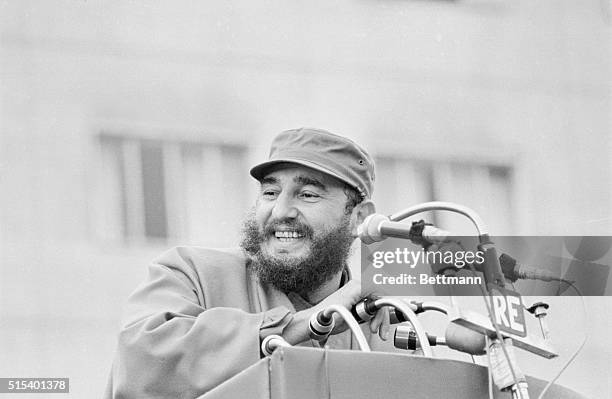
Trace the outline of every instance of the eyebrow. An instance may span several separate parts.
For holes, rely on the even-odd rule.
[[[260,183],[261,185],[268,184],[277,184],[279,183],[279,179],[274,177],[265,177],[261,179]]]
[[[323,183],[316,179],[307,176],[301,175],[294,177],[293,181],[298,184],[300,184],[304,186],[307,185],[311,185],[316,187],[324,191],[328,191],[326,187]]]
[[[310,185],[314,186],[326,192],[328,191],[326,186],[320,181],[314,178],[308,176],[300,175],[293,178],[294,183],[298,184],[303,186]],[[275,177],[268,176],[261,179],[260,183],[262,186],[266,184],[279,184],[280,180]]]

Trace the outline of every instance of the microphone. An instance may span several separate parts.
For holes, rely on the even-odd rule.
[[[280,347],[287,347],[291,346],[284,338],[280,336],[275,334],[271,334],[263,339],[261,345],[261,349],[262,353],[266,356],[270,356],[274,350]]]
[[[416,350],[421,348],[420,343],[417,336],[415,331],[409,326],[398,326],[395,331],[394,336],[394,346],[399,349],[412,350]],[[447,344],[443,338],[428,334],[426,334],[428,341],[430,346],[445,345]]]
[[[509,255],[503,253],[499,258],[500,263],[504,276],[514,283],[518,279],[529,279],[545,281],[550,281],[560,279],[554,274],[548,270],[531,267],[521,264]]]
[[[448,326],[445,332],[445,339],[448,347],[459,351],[473,355],[482,355],[486,354],[486,341],[484,335],[461,325],[451,322]]]
[[[351,309],[351,313],[355,319],[360,324],[365,323],[375,316],[376,312],[381,308],[375,302],[379,297],[375,295],[370,295],[354,305]],[[398,312],[395,308],[390,307],[389,310],[390,324],[395,324],[402,323],[408,320],[402,312]],[[414,310],[417,314],[424,311],[418,307]],[[411,303],[406,305],[411,306]]]
[[[309,334],[312,339],[321,341],[327,338],[331,333],[334,327],[334,321],[333,314],[337,313],[340,318],[343,319],[346,324],[353,334],[361,350],[365,352],[370,352],[371,350],[364,334],[360,328],[358,323],[351,314],[349,310],[342,305],[332,304],[321,310],[311,316],[308,324]]]
[[[364,244],[371,244],[375,242],[379,242],[389,237],[403,238],[411,240],[413,243],[421,245],[438,244],[448,242],[451,233],[426,223],[422,220],[418,222],[414,222],[410,225],[403,223],[391,221],[388,217],[380,214],[372,214],[367,217],[362,224],[358,226],[358,236]]]
[[[486,343],[484,335],[455,323],[450,323],[446,329],[444,338],[427,334],[428,341],[430,346],[444,345],[452,349],[473,355],[482,355],[486,354]],[[421,345],[415,332],[411,326],[402,325],[396,328],[394,336],[394,346],[400,349],[413,350],[420,349]]]
[[[327,315],[322,311],[312,315],[309,321],[308,329],[310,337],[318,341],[322,341],[328,337],[333,329],[335,324],[334,320],[331,314]]]
[[[408,239],[412,242],[425,248],[432,244],[440,244],[450,242],[451,233],[427,223],[422,220],[415,222],[410,226],[404,223],[390,221],[389,217],[379,214],[373,214],[368,216],[358,228],[358,235],[363,243],[368,244],[382,241],[388,237],[392,237]],[[513,282],[519,279],[529,279],[545,281],[558,280],[556,275],[546,270],[527,266],[518,262],[508,254],[502,254],[499,258],[499,262],[503,276]],[[491,270],[484,270],[483,265],[478,263],[474,265],[477,270],[487,274],[487,281],[495,281],[499,283],[504,283],[495,265],[497,261],[494,249],[489,245],[481,248],[490,262],[493,266]]]
[[[378,305],[376,301],[382,298],[376,295],[370,295],[354,305],[351,310],[351,314],[360,324],[368,321],[374,316],[381,306]],[[406,302],[404,303],[417,315],[426,311],[434,310],[448,315],[449,308],[445,305],[437,302],[421,302],[412,300],[414,301]],[[397,324],[409,321],[401,311],[398,312],[394,307],[389,307],[390,320],[390,324]]]
[[[503,253],[499,257],[499,262],[503,276],[513,282],[519,279],[528,279],[546,281],[558,280],[557,276],[548,270],[527,266],[518,262],[508,254]],[[412,223],[410,240],[414,243],[427,247],[431,244],[437,244],[450,241],[447,238],[452,235],[445,230],[439,229],[422,221]],[[476,263],[475,267],[477,271],[485,272],[481,264]],[[493,257],[496,254],[492,252]]]
[[[310,338],[321,341],[328,337],[332,331],[335,325],[334,319],[331,314],[327,315],[322,311],[311,316],[308,327]],[[363,324],[373,318],[379,309],[375,302],[380,297],[372,295],[353,305],[350,312],[353,317],[359,324]],[[396,312],[394,308],[390,308],[389,311],[391,325],[407,321],[407,318],[400,312]]]
[[[409,239],[414,243],[420,245],[425,248],[429,247],[432,244],[440,244],[450,242],[451,233],[445,230],[435,227],[432,223],[427,223],[423,220],[412,222],[410,230],[410,235]]]

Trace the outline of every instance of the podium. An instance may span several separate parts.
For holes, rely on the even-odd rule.
[[[308,398],[357,399],[361,398],[408,399],[488,399],[488,379],[487,368],[479,365],[453,360],[430,358],[405,354],[377,352],[367,352],[299,347],[280,347],[269,357],[261,360],[199,398],[204,399],[297,399]],[[580,394],[558,385],[552,385],[544,398],[569,399],[587,399]],[[535,399],[547,383],[542,380],[527,376],[530,398]],[[512,398],[511,393],[494,390],[494,398]]]

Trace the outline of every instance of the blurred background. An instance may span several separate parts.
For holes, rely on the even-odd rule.
[[[247,169],[266,157],[271,138],[282,130],[303,126],[319,127],[351,137],[375,154],[378,170],[374,199],[382,213],[392,213],[416,203],[431,200],[453,201],[476,209],[496,235],[612,235],[612,2],[608,0],[394,0],[166,2],[150,1],[0,1],[0,377],[71,377],[71,397],[101,397],[111,365],[124,301],[145,275],[147,262],[164,250],[178,244],[224,247],[237,245],[243,213],[253,205],[256,186]],[[587,297],[588,319],[586,323],[578,298],[551,298],[550,328],[561,358],[549,361],[519,351],[519,363],[526,373],[545,379],[553,376],[580,343],[585,329],[592,331],[587,346],[558,382],[592,398],[612,397],[610,379],[612,302],[609,297]],[[441,227],[459,232],[469,228],[462,220],[442,213],[428,216]],[[482,300],[460,299],[477,309]]]

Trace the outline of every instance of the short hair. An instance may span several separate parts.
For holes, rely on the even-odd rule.
[[[364,197],[353,187],[347,184],[345,184],[343,191],[347,197],[347,201],[345,207],[345,214],[350,214],[355,207],[356,206],[363,201]]]

